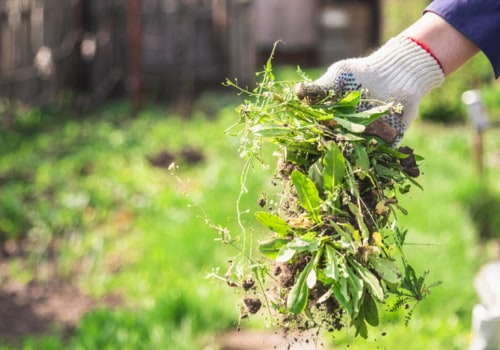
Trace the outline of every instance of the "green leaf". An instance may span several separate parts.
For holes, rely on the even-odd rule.
[[[348,131],[355,133],[362,133],[364,132],[366,128],[364,125],[357,123],[352,122],[346,119],[338,117],[334,117],[333,120],[343,127]]]
[[[349,223],[339,223],[339,226],[344,227],[345,227],[350,235],[350,236],[351,237],[347,236],[347,240],[350,241],[354,240],[354,241],[357,245],[361,245],[362,244],[360,232],[353,226]]]
[[[386,153],[395,157],[396,158],[400,159],[404,159],[408,157],[409,155],[410,154],[400,152],[398,149],[392,147],[381,145],[379,145],[381,151],[383,151],[383,153]],[[415,160],[417,160],[417,156],[413,155],[415,156]]]
[[[275,257],[275,261],[281,263],[287,262],[288,261],[294,256],[297,251],[298,250],[291,249],[286,245],[281,248],[278,253]]]
[[[336,103],[335,107],[356,107],[360,101],[361,97],[361,92],[359,91],[354,91],[350,92],[344,97]]]
[[[317,281],[317,276],[316,271],[313,267],[306,278],[306,284],[310,290],[311,289],[314,288],[315,285]]]
[[[275,259],[280,251],[280,249],[284,246],[289,242],[291,242],[287,239],[281,238],[275,238],[277,239],[272,239],[264,241],[259,244],[259,251],[272,259]]]
[[[301,237],[297,237],[291,241],[285,240],[286,244],[281,246],[280,247],[278,252],[276,254],[275,248],[272,244],[269,250],[271,253],[273,258],[278,262],[285,262],[289,260],[294,256],[297,251],[304,252],[316,252],[319,248],[321,244],[321,240],[314,236],[310,237],[305,236]]]
[[[383,105],[381,106],[373,107],[373,108],[355,113],[344,115],[344,117],[356,119],[359,119],[359,123],[362,123],[363,125],[367,125],[371,123],[380,117],[388,113],[390,106],[391,105]]]
[[[348,281],[349,290],[352,298],[351,303],[353,310],[353,316],[356,316],[359,310],[360,304],[363,294],[363,280],[351,269],[349,265],[346,265],[346,269],[348,276],[347,283]]]
[[[424,157],[420,155],[414,154],[415,161],[418,162],[419,162],[425,159]]]
[[[392,169],[379,164],[375,164],[375,169],[377,173],[380,177],[390,179],[388,180],[393,180],[397,181],[402,178],[402,176],[399,171],[396,171]]]
[[[271,306],[280,313],[283,314],[287,313],[286,312],[286,309],[279,304],[271,300],[270,299]]]
[[[396,227],[394,233],[394,241],[397,248],[401,256],[404,256],[403,247],[405,243],[406,238],[408,231],[407,229],[403,230],[399,229],[401,228]]]
[[[256,218],[263,226],[268,228],[274,232],[275,232],[281,237],[285,237],[289,233],[290,229],[285,220],[277,215],[272,214],[263,211],[259,211],[254,214]]]
[[[356,205],[352,203],[348,203],[348,207],[351,212],[355,217],[357,221],[359,229],[364,237],[368,237],[369,235],[369,230],[364,221],[363,216],[361,212],[361,209],[356,206]]]
[[[360,335],[362,338],[367,339],[368,335],[368,329],[366,324],[364,315],[360,314],[355,318],[353,320],[353,324],[355,327],[356,331],[355,336],[356,336]]]
[[[289,127],[285,127],[272,124],[258,124],[249,129],[250,131],[256,135],[269,138],[274,138],[286,136],[293,137],[293,132]]]
[[[351,167],[349,162],[346,162],[346,172],[347,176],[345,177],[345,181],[351,194],[355,196],[355,197],[359,197],[359,183],[355,177],[354,174],[352,167]]]
[[[386,258],[381,258],[374,256],[370,256],[369,261],[374,269],[380,276],[384,280],[392,284],[398,284],[401,282],[402,274],[398,266],[393,261]]]
[[[297,237],[291,241],[287,244],[287,248],[297,251],[303,251],[312,252],[317,251],[320,246],[321,242],[321,240],[315,237],[311,238],[304,237],[300,238]]]
[[[302,206],[311,216],[314,222],[321,224],[322,220],[320,214],[320,199],[318,190],[312,180],[298,170],[294,170],[291,175],[292,181],[296,188],[299,199]]]
[[[370,271],[365,267],[358,262],[352,259],[351,263],[365,283],[367,288],[374,297],[378,300],[382,302],[384,299],[384,292],[380,283],[376,276]]]
[[[329,148],[326,153],[323,159],[323,185],[325,190],[328,191],[333,192],[336,187],[342,183],[344,175],[346,170],[345,165],[345,159],[342,152],[336,144],[332,142],[329,144]]]
[[[365,147],[361,146],[359,143],[353,142],[355,155],[356,157],[356,166],[365,172],[369,171],[370,164],[368,155]]]
[[[267,81],[273,81],[276,79],[275,78],[272,71],[273,71],[272,62],[277,46],[280,41],[279,40],[274,43],[274,44],[268,59],[267,58],[265,69],[266,77],[264,78],[264,82]]]
[[[309,290],[307,284],[307,277],[308,277],[313,265],[313,260],[311,260],[306,266],[304,270],[300,273],[297,280],[295,284],[291,289],[288,295],[287,300],[287,309],[291,312],[295,314],[300,314],[306,308],[309,294]]]
[[[323,177],[323,171],[322,158],[319,158],[318,160],[311,165],[308,172],[308,176],[315,184],[320,194],[324,192]]]
[[[377,306],[375,301],[370,295],[370,294],[365,293],[365,294],[362,306],[363,310],[364,318],[368,324],[376,328],[379,324],[379,316]]]
[[[345,278],[341,278],[339,282],[335,282],[332,287],[332,290],[335,298],[340,305],[346,310],[348,315],[352,315],[353,313],[353,308],[350,302],[350,298],[347,291],[347,282]]]
[[[325,245],[326,261],[326,265],[323,270],[325,274],[325,276],[332,279],[336,281],[338,281],[339,277],[339,273],[338,262],[336,254],[337,254],[335,248],[328,244]]]

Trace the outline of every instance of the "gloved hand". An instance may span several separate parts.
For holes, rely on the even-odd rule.
[[[432,89],[440,85],[444,79],[444,74],[438,61],[425,46],[407,37],[400,36],[391,39],[379,49],[367,57],[342,60],[331,65],[324,75],[317,80],[311,83],[304,82],[297,85],[295,91],[297,96],[301,99],[308,98],[314,100],[327,95],[329,91],[333,90],[337,96],[342,96],[348,92],[356,90],[364,91],[364,98],[378,100],[386,103],[391,102],[402,106],[402,113],[391,113],[382,117],[384,121],[397,130],[398,136],[395,141],[397,143],[401,140],[404,133],[418,113],[418,108],[421,98]],[[361,106],[360,110],[365,110],[371,107],[370,102]]]

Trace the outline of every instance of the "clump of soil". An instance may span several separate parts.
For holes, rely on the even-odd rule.
[[[416,178],[420,175],[420,171],[416,162],[413,149],[407,146],[403,146],[398,149],[401,153],[406,154],[409,156],[400,160],[401,165],[405,173],[412,177]]]
[[[326,328],[329,332],[336,330],[341,330],[343,327],[342,319],[344,314],[344,311],[333,297],[321,302],[317,302],[329,290],[320,283],[313,289],[311,289],[308,299],[309,308],[310,312],[316,316],[315,323],[309,320],[299,316],[288,313],[283,317],[283,323],[295,323],[298,329],[302,331],[321,326]],[[309,256],[305,256],[293,263],[288,263],[276,264],[274,270],[274,276],[278,278],[276,280],[277,286],[277,290],[290,290],[296,282],[298,274],[303,270],[308,261]]]
[[[191,146],[186,146],[178,152],[173,152],[165,149],[147,157],[150,164],[156,167],[164,168],[168,168],[173,162],[178,163],[190,165],[195,165],[204,162],[205,158],[204,153],[200,150]]]
[[[262,302],[257,298],[245,298],[243,301],[249,313],[254,314],[256,314],[260,309],[262,305]]]

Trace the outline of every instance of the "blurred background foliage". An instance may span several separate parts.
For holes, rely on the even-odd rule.
[[[25,334],[13,340],[4,331],[6,322],[0,322],[0,349],[173,349],[178,350],[217,349],[216,335],[238,327],[239,293],[222,283],[204,278],[215,269],[224,274],[230,258],[239,253],[217,241],[218,233],[209,224],[225,226],[236,238],[239,234],[235,208],[243,163],[237,154],[238,140],[224,134],[225,129],[236,122],[234,109],[241,101],[235,92],[221,88],[199,94],[187,110],[148,101],[138,114],[127,100],[109,100],[100,107],[83,112],[73,109],[73,97],[68,93],[45,107],[31,107],[8,100],[0,101],[0,287],[58,282],[74,284],[93,301],[116,295],[119,302],[88,309],[79,323],[68,328],[55,324],[40,333]],[[500,224],[497,213],[499,204],[500,132],[494,128],[485,131],[484,146],[485,173],[480,174],[476,171],[472,138],[475,131],[467,122],[460,96],[466,89],[479,88],[492,120],[500,119],[500,88],[485,57],[480,55],[449,77],[444,85],[425,98],[421,106],[421,116],[404,141],[424,157],[421,182],[424,190],[411,193],[402,204],[410,213],[401,219],[409,231],[407,250],[414,266],[429,271],[429,280],[443,282],[416,310],[408,327],[403,326],[405,315],[384,312],[382,329],[373,331],[369,341],[355,339],[350,332],[330,335],[326,338],[333,348],[364,349],[368,346],[383,349],[399,348],[403,343],[409,349],[466,349],[471,339],[471,310],[477,299],[473,286],[474,275],[483,263],[496,259]],[[383,5],[383,37],[387,38],[397,33],[418,17],[428,1],[384,0]],[[255,166],[248,181],[248,194],[242,197],[241,208],[256,208],[263,191],[270,188],[271,171]],[[294,67],[282,65],[276,69],[277,79],[298,80]],[[311,78],[319,76],[326,67],[304,69]],[[257,319],[242,325],[248,328],[261,328],[264,321]],[[252,228],[256,222],[246,215],[243,220]],[[172,161],[179,166],[174,175],[169,168]],[[2,292],[0,297],[11,297],[10,293]],[[43,300],[34,298],[34,303],[43,304]],[[11,319],[9,323],[28,321]]]

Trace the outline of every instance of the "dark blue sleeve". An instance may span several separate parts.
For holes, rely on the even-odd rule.
[[[443,18],[465,36],[475,43],[488,58],[492,65],[497,79],[500,75],[500,0],[435,0],[424,10],[436,13]]]

